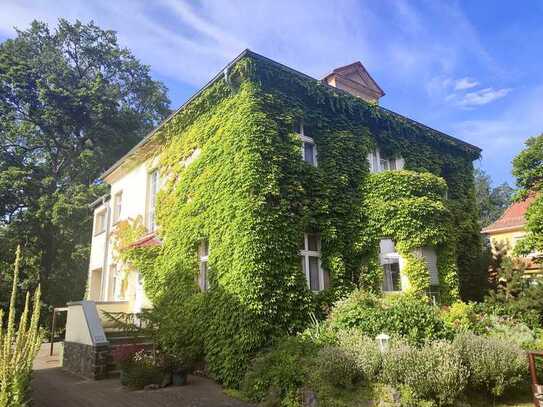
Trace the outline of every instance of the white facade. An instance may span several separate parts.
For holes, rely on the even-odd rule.
[[[86,298],[95,301],[128,301],[130,312],[137,312],[151,305],[144,292],[141,277],[137,271],[133,270],[119,262],[114,251],[114,243],[112,233],[117,223],[124,220],[141,218],[145,225],[149,225],[151,175],[156,168],[157,159],[150,159],[133,167],[129,170],[118,169],[109,175],[104,180],[110,184],[110,194],[94,207],[94,221],[89,264],[89,272]],[[105,227],[101,227],[101,223],[105,218]]]

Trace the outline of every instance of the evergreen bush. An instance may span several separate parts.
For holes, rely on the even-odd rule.
[[[503,395],[506,390],[521,382],[528,375],[528,369],[526,353],[514,342],[500,338],[492,337],[477,336],[471,333],[466,333],[455,338],[454,345],[461,356],[463,363],[468,369],[470,387],[476,390],[483,390],[495,397]]]
[[[307,383],[308,369],[312,358],[317,354],[318,349],[308,342],[298,337],[286,337],[277,341],[273,347],[260,353],[252,362],[242,382],[241,389],[244,395],[252,401],[262,401],[274,393],[278,393],[281,399],[296,399],[297,391]]]
[[[379,376],[382,364],[382,355],[375,339],[365,336],[361,330],[358,329],[340,330],[337,335],[338,347],[353,359],[356,366],[359,372],[367,382],[375,382]]]
[[[435,341],[427,344],[420,348],[414,347],[403,341],[394,341],[389,350],[383,355],[383,363],[382,380],[387,383],[400,388],[405,385],[414,397],[419,400],[433,401],[440,405],[452,405],[463,394],[468,378],[468,370],[462,363],[461,355],[451,343],[444,341]]]

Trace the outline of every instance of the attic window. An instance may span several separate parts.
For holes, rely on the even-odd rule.
[[[301,151],[302,159],[309,164],[316,167],[317,165],[317,150],[316,145],[314,141],[311,137],[306,136],[304,130],[304,126],[302,122],[300,122],[297,130],[295,131],[299,134],[302,141],[302,147]]]

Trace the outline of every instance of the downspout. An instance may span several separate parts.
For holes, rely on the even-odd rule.
[[[102,269],[103,271],[102,275],[101,290],[100,300],[107,301],[108,288],[109,284],[109,271],[108,266],[110,231],[110,199],[106,200],[106,196],[103,199],[103,204],[106,205],[106,225],[104,247],[104,252]]]

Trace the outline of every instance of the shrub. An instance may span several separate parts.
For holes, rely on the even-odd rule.
[[[466,333],[457,337],[454,342],[454,345],[460,354],[464,365],[468,368],[469,376],[469,386],[476,390],[484,390],[494,396],[500,396],[504,394],[505,390],[519,383],[527,375],[527,363],[525,353],[516,343],[496,337],[489,337],[477,336],[470,333]]]
[[[123,362],[121,369],[122,369],[122,384],[123,384],[133,389],[141,389],[150,384],[161,384],[164,374],[162,368],[157,365],[153,356],[142,350],[133,354]]]
[[[336,329],[358,327],[366,332],[374,330],[373,323],[375,316],[380,305],[380,301],[378,297],[373,294],[363,290],[354,290],[350,295],[335,304],[329,316],[329,321],[332,327]]]
[[[412,346],[402,341],[394,341],[389,350],[383,355],[383,364],[382,381],[402,389],[402,393],[410,393],[412,397],[420,401],[427,400],[435,401],[439,405],[446,405],[453,404],[463,391],[467,382],[468,372],[462,361],[460,354],[453,345],[445,341],[435,341],[426,345],[419,349]]]
[[[376,297],[360,290],[356,290],[348,297],[338,303],[332,312],[329,321],[333,329],[338,330],[355,327],[360,329],[366,336],[374,337],[383,332],[393,336],[405,337],[410,343],[421,344],[429,340],[441,339],[450,337],[451,333],[439,316],[437,308],[431,305],[426,298],[413,295],[401,295],[380,300]]]
[[[360,381],[361,377],[355,361],[350,354],[337,347],[327,346],[320,350],[314,362],[313,375],[313,380],[314,386],[318,387],[317,383],[329,384],[337,388],[347,389],[351,389],[354,385]]]
[[[338,346],[344,351],[353,359],[357,369],[364,379],[370,382],[376,381],[379,375],[382,363],[382,355],[375,340],[366,336],[358,329],[349,329],[351,330],[340,331],[337,336],[338,340]]]
[[[262,401],[272,393],[279,393],[281,399],[291,397],[305,384],[307,373],[307,368],[311,358],[317,353],[317,349],[311,342],[303,340],[299,337],[286,337],[277,341],[274,347],[266,351],[261,352],[253,361],[247,372],[241,385],[241,390],[244,395],[251,400],[256,401]]]
[[[442,311],[442,318],[448,328],[456,332],[467,332],[465,331],[479,332],[482,330],[479,322],[480,319],[475,308],[475,304],[471,303],[467,303],[460,301],[456,301],[447,308]]]
[[[525,323],[509,319],[510,318],[503,318],[492,315],[488,319],[486,330],[487,337],[488,336],[499,338],[516,343],[519,346],[523,348],[530,348],[537,342],[538,338],[539,330],[532,330]]]

